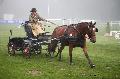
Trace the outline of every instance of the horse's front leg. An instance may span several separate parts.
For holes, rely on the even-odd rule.
[[[89,57],[89,56],[87,52],[87,48],[86,45],[83,49],[83,51],[86,57],[91,68],[95,67],[95,66]]]
[[[73,45],[71,43],[69,46],[69,50],[70,62],[70,66],[72,63],[72,57]]]

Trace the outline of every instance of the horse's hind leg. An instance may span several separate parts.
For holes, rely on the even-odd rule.
[[[61,53],[65,46],[63,45],[60,46],[62,47],[58,48],[59,60],[60,62],[61,60]]]
[[[54,55],[57,45],[57,41],[55,40],[51,40],[53,41],[49,44],[48,45],[48,53],[52,59],[54,56]]]
[[[89,63],[91,68],[95,67],[95,66],[89,57],[87,52],[87,48],[83,48],[84,53],[88,61],[88,63]]]

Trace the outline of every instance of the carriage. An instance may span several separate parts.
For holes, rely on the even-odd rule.
[[[48,35],[45,33],[43,34],[38,38],[37,39],[33,37],[32,39],[30,35],[32,35],[31,29],[28,28],[27,25],[28,22],[26,21],[23,25],[25,29],[27,35],[28,36],[24,38],[20,38],[24,40],[23,41],[20,45],[17,46],[23,46],[21,47],[20,48],[25,56],[28,57],[30,57],[32,51],[36,53],[36,54],[41,53],[42,47],[40,46],[45,45],[47,45],[47,49],[45,49],[49,52],[47,53],[52,57],[53,57],[56,50],[57,45],[58,47],[58,51],[56,56],[59,56],[59,60],[61,60],[61,56],[62,50],[63,50],[65,46],[69,46],[69,50],[70,64],[72,64],[72,54],[73,48],[77,47],[81,47],[82,48],[86,58],[87,58],[89,64],[91,68],[95,67],[95,66],[89,57],[86,44],[86,35],[88,35],[88,40],[89,38],[90,42],[95,43],[96,41],[96,36],[95,32],[98,32],[98,30],[95,26],[96,22],[95,23],[89,22],[83,22],[75,24],[68,25],[64,25],[56,27],[53,32],[52,35]],[[8,48],[9,54],[11,50],[14,55],[15,51],[16,50],[17,50],[14,44],[10,42],[13,39],[14,39],[16,38],[12,38],[11,40],[9,36],[9,39]],[[19,39],[17,39],[15,40],[19,41]],[[9,49],[10,48],[12,49]]]
[[[16,51],[21,51],[25,57],[28,57],[26,58],[31,57],[29,56],[33,53],[38,54],[40,54],[42,50],[43,50],[42,45],[47,46],[46,49],[44,49],[48,54],[48,45],[50,44],[51,34],[50,36],[49,32],[46,32],[39,36],[40,37],[35,38],[32,33],[30,26],[28,26],[28,21],[24,21],[26,22],[21,24],[24,28],[26,33],[26,37],[12,37],[12,30],[10,30],[11,36],[9,36],[9,41],[7,47],[8,45],[8,54],[11,55],[15,55]]]

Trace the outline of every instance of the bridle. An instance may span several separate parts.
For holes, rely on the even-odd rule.
[[[93,26],[91,24],[91,26],[88,24],[87,28],[89,32],[89,34],[87,34],[90,40],[92,37],[92,31],[96,29],[95,28],[89,29]],[[77,34],[85,35],[83,34],[76,28],[79,24],[74,25],[72,26],[74,30],[75,30],[79,33]]]
[[[93,35],[94,37],[94,35],[93,31],[94,33],[96,29],[97,28],[93,27],[93,25],[89,26],[88,25],[89,33],[88,31],[89,34],[88,35],[90,40],[92,37]]]

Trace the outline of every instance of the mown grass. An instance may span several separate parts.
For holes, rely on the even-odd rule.
[[[69,65],[69,58],[68,51],[68,47],[65,47],[62,54],[62,61],[58,61],[58,58],[54,58],[51,62],[50,59],[50,58],[45,56],[46,51],[42,51],[42,54],[38,55],[31,55],[33,56],[29,59],[26,59],[23,57],[21,52],[19,52],[14,56],[9,56],[7,52],[7,48],[8,36],[10,35],[9,30],[10,29],[14,30],[13,31],[14,36],[25,36],[25,34],[23,28],[19,28],[13,27],[17,25],[0,25],[0,79],[120,79],[120,51],[120,40],[116,40],[112,37],[105,37],[102,35],[97,33],[97,42],[94,44],[87,42],[88,50],[89,55],[91,59],[92,59],[96,66],[95,68],[91,69],[88,64],[87,60],[84,55],[82,49],[78,47],[74,49],[73,54],[73,65]]]

